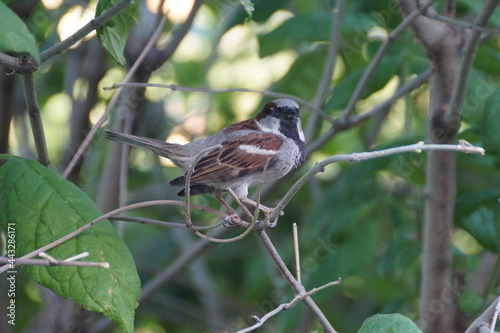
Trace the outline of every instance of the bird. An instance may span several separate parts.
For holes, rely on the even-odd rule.
[[[255,207],[269,214],[273,210],[248,198],[248,189],[257,186],[260,182],[266,183],[278,180],[303,163],[307,156],[307,146],[301,124],[299,113],[299,106],[295,101],[288,99],[277,99],[266,103],[260,112],[253,118],[232,124],[208,136],[186,144],[169,143],[162,140],[108,131],[104,132],[105,137],[109,140],[134,146],[146,148],[159,155],[170,159],[174,165],[184,171],[185,174],[170,181],[170,186],[185,186],[187,174],[191,172],[189,191],[190,196],[211,193],[230,210],[234,212],[221,197],[221,193],[225,191],[232,191],[238,199]],[[181,196],[186,196],[186,188],[177,193]]]

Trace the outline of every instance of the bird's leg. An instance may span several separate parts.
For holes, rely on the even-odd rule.
[[[234,227],[235,225],[239,225],[242,221],[238,214],[237,213],[221,196],[219,191],[211,191],[211,193],[219,202],[225,206],[229,214],[224,220],[224,224],[222,224],[226,227]]]
[[[248,198],[240,199],[240,200],[252,206],[257,208],[263,212],[265,217],[266,224],[270,227],[275,227],[277,223],[277,219],[271,222],[270,219],[270,215],[274,208],[268,207]],[[279,216],[283,216],[284,214],[282,210],[279,214]]]

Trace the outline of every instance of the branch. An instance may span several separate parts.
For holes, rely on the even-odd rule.
[[[408,93],[419,87],[430,78],[431,70],[429,69],[406,83],[400,86],[392,96],[383,102],[378,104],[368,111],[360,115],[351,117],[346,120],[342,119],[336,120],[333,126],[328,131],[315,141],[308,146],[310,153],[315,151],[327,142],[334,136],[340,132],[346,130],[383,111],[389,106],[403,96]]]
[[[40,62],[42,63],[46,61],[56,55],[64,52],[91,32],[103,26],[106,22],[126,8],[132,2],[129,0],[122,0],[112,7],[85,25],[71,36],[40,53]]]
[[[500,297],[498,297],[495,301],[491,303],[491,304],[466,330],[465,333],[473,333],[478,332],[479,328],[482,326],[491,322],[496,312],[498,307],[500,304]],[[490,329],[494,329],[494,325],[493,327]]]
[[[469,76],[472,69],[472,65],[475,58],[476,52],[481,40],[481,31],[474,29],[468,39],[465,49],[464,56],[461,63],[459,72],[450,102],[451,107],[450,111],[447,115],[447,121],[449,125],[458,129],[460,127],[461,119],[461,112],[467,89]],[[485,5],[474,21],[474,26],[484,26],[500,3],[500,0],[489,0]]]
[[[98,121],[91,129],[87,135],[61,176],[65,178],[69,175],[80,159],[90,144],[91,141],[97,132],[107,120],[110,112],[114,107],[122,93],[123,89],[119,88],[108,104],[105,111]],[[161,20],[147,44],[125,77],[122,83],[128,83],[146,57],[156,41],[166,20],[166,16],[163,16]],[[128,2],[128,0],[124,0],[121,2]]]
[[[45,166],[50,166],[50,161],[47,149],[44,131],[38,103],[33,73],[22,73],[22,78],[24,87],[24,91],[31,127],[34,141],[38,160],[39,163]]]
[[[326,166],[333,163],[341,161],[356,162],[397,154],[408,152],[435,151],[445,151],[469,153],[484,155],[484,149],[479,147],[475,147],[462,140],[458,145],[432,144],[417,143],[417,144],[395,147],[377,151],[347,154],[341,154],[332,156],[327,158],[322,161],[317,163],[308,171],[293,185],[271,213],[271,219],[276,218],[302,186],[303,186],[316,174],[323,171]]]
[[[185,203],[181,201],[171,200],[157,200],[153,201],[150,201],[133,204],[115,209],[88,223],[63,237],[25,255],[20,258],[23,259],[28,259],[40,254],[41,252],[45,252],[75,237],[96,224],[110,217],[129,210],[150,206],[159,205],[174,205],[183,206]],[[225,214],[209,207],[192,204],[191,206],[195,208],[204,211],[213,213],[217,215],[225,217]],[[4,272],[9,269],[9,265],[0,266],[0,273]]]
[[[267,320],[283,310],[287,310],[295,306],[299,302],[321,290],[322,290],[334,285],[338,285],[342,282],[340,278],[339,280],[328,283],[318,288],[314,288],[308,292],[301,295],[298,295],[292,299],[289,303],[285,303],[281,304],[273,310],[269,312],[261,318],[254,316],[253,317],[257,322],[253,325],[247,328],[238,331],[235,333],[245,333],[250,332],[263,325]]]
[[[143,224],[149,224],[159,226],[166,228],[187,229],[186,224],[184,223],[170,222],[157,220],[141,217],[124,216],[120,215],[107,218],[110,220],[120,221],[133,222]],[[208,230],[213,229],[222,225],[223,225],[224,221],[211,225],[207,226],[193,226],[194,229],[199,230]]]
[[[303,285],[296,280],[290,271],[289,271],[264,229],[256,229],[256,233],[266,249],[275,263],[278,269],[287,282],[292,288],[294,291],[295,295],[302,296],[301,300],[318,321],[325,332],[330,333],[336,333],[336,332],[327,319],[321,310],[307,293]]]
[[[90,254],[88,252],[84,252],[78,255],[62,260],[57,260],[51,256],[46,253],[42,252],[39,256],[47,259],[32,259],[12,258],[0,257],[0,264],[9,264],[9,266],[35,265],[40,266],[68,266],[91,267],[95,267],[108,268],[110,267],[109,263],[105,262],[88,262],[74,261],[82,258],[86,257]]]
[[[326,62],[318,88],[312,104],[316,107],[321,108],[324,104],[324,102],[331,85],[339,48],[341,36],[342,21],[343,17],[345,1],[341,0],[336,2],[336,6],[332,11],[332,18],[330,36],[330,40]],[[307,139],[311,138],[317,125],[318,117],[318,113],[314,113],[310,118],[304,131],[306,138]]]
[[[199,88],[179,86],[170,84],[146,83],[127,83],[123,83],[115,84],[110,87],[103,88],[109,90],[124,87],[153,87],[170,89],[173,91],[198,92],[209,93],[219,93],[242,92],[247,92],[261,94],[261,95],[276,98],[285,98],[293,100],[303,105],[317,113],[326,120],[333,123],[334,119],[327,114],[320,108],[309,102],[303,99],[293,95],[286,94],[268,91],[259,90],[242,88]]]
[[[490,34],[500,34],[500,29],[498,28],[486,27],[478,25],[474,22],[469,22],[461,20],[454,19],[450,17],[437,14],[438,13],[423,13],[421,14],[432,19],[444,22],[458,26],[478,31],[483,33]]]
[[[364,72],[343,113],[343,119],[347,120],[354,111],[356,102],[360,99],[361,95],[374,73],[381,60],[391,44],[395,41],[397,36],[408,26],[414,22],[430,5],[437,0],[431,0],[422,6],[415,9],[390,33],[388,37],[379,48],[372,61]]]

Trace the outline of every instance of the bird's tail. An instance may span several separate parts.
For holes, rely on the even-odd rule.
[[[149,149],[159,155],[165,157],[170,158],[171,152],[174,147],[179,145],[176,144],[168,143],[164,141],[156,139],[143,137],[120,133],[109,131],[105,131],[104,134],[107,139],[113,141],[130,145]]]

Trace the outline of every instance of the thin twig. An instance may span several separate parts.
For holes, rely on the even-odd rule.
[[[480,32],[490,34],[500,34],[500,28],[490,27],[485,27],[477,24],[473,22],[469,22],[452,18],[447,16],[440,15],[436,13],[431,13],[427,12],[422,14],[422,15],[430,18],[436,20],[448,23],[454,25],[479,31]]]
[[[113,84],[111,87],[103,88],[107,90],[125,87],[153,87],[170,89],[174,91],[196,92],[211,93],[220,93],[243,92],[247,92],[261,94],[261,95],[276,98],[284,98],[293,100],[303,105],[317,113],[326,120],[332,123],[335,120],[327,114],[321,109],[317,107],[313,104],[305,100],[294,95],[279,93],[275,92],[242,88],[202,88],[188,87],[169,84],[149,83],[138,83],[140,82],[126,83],[121,83]]]
[[[122,221],[133,222],[143,224],[149,224],[163,227],[168,228],[187,229],[186,225],[185,223],[171,222],[157,220],[141,217],[122,216],[121,215],[107,218],[110,220]],[[193,225],[192,229],[193,228],[197,230],[207,230],[214,229],[224,224],[222,220],[221,222],[212,225],[206,226],[197,226]]]
[[[266,229],[255,229],[260,240],[268,252],[282,275],[293,290],[295,295],[305,295],[307,293],[303,285],[296,280],[285,264],[271,241],[265,230]],[[310,312],[311,312],[326,333],[336,333],[335,329],[332,326],[321,310],[313,300],[307,295],[301,299]]]
[[[329,157],[317,163],[299,179],[297,181],[289,190],[275,208],[271,214],[271,219],[279,214],[303,185],[304,185],[316,174],[323,171],[326,166],[333,163],[341,161],[356,162],[397,154],[408,152],[417,152],[434,150],[451,151],[484,155],[484,149],[482,148],[473,146],[463,142],[456,145],[446,144],[428,144],[420,143],[381,150],[378,151],[335,155]]]
[[[326,61],[324,69],[314,98],[312,104],[320,110],[324,104],[325,99],[330,88],[335,68],[341,36],[342,21],[343,17],[345,0],[340,0],[336,2],[336,6],[332,11],[332,20],[330,30],[330,38]],[[308,140],[312,137],[316,127],[319,113],[315,113],[310,116],[304,132],[307,140]]]
[[[469,76],[472,69],[472,64],[475,58],[476,52],[481,40],[481,31],[477,30],[473,30],[467,41],[457,80],[453,90],[453,93],[449,104],[452,108],[447,116],[447,123],[458,130],[461,122],[461,112],[467,89]],[[474,22],[475,26],[482,26],[486,24],[495,11],[499,4],[500,0],[489,0],[477,16]]]
[[[117,92],[113,96],[107,106],[105,111],[98,121],[91,129],[85,138],[61,176],[65,178],[68,176],[79,161],[83,154],[85,152],[94,136],[106,121],[110,112],[114,107],[118,100],[124,88],[118,88]],[[163,16],[158,26],[155,30],[148,42],[139,56],[125,77],[122,83],[128,83],[148,54],[159,36],[166,21],[166,16]]]
[[[185,202],[174,200],[156,200],[154,201],[150,201],[132,204],[113,210],[90,222],[70,233],[50,243],[27,254],[21,257],[21,259],[28,259],[40,254],[41,252],[45,252],[75,237],[96,224],[112,216],[134,209],[157,205],[173,205],[184,206]],[[191,207],[204,211],[213,213],[219,216],[227,216],[223,213],[206,206],[191,204]],[[0,273],[4,272],[9,269],[9,265],[0,266]]]
[[[63,260],[58,260],[48,254],[44,252],[40,252],[39,256],[45,259],[32,259],[12,258],[0,257],[0,264],[7,264],[17,266],[27,265],[48,266],[68,266],[91,267],[95,267],[108,268],[110,267],[109,263],[105,262],[88,262],[76,261],[76,260],[87,257],[89,254],[88,252],[84,252],[74,256],[68,258]]]
[[[297,223],[293,222],[293,238],[294,248],[295,258],[296,274],[296,278],[299,283],[302,283],[301,280],[300,256],[298,238],[298,230]]]
[[[495,328],[496,324],[500,311],[500,300],[498,300],[496,305],[495,308],[494,314],[493,314],[491,323],[490,328],[490,333],[493,333]]]
[[[359,100],[364,90],[384,56],[390,45],[395,41],[397,36],[428,8],[428,7],[437,0],[431,0],[416,9],[403,20],[389,35],[379,48],[373,59],[365,70],[348,103],[344,110],[342,118],[346,121],[354,111],[356,102]]]
[[[64,40],[56,44],[44,51],[40,53],[40,63],[44,62],[56,55],[62,53],[89,34],[91,32],[101,27],[108,21],[127,7],[132,2],[129,0],[122,0],[112,7],[85,25],[72,35]]]
[[[27,106],[31,127],[36,150],[38,162],[45,166],[49,166],[50,162],[45,137],[37,96],[33,73],[29,72],[30,73],[22,73],[22,78],[24,89],[25,98]]]
[[[431,73],[430,69],[420,74],[406,83],[400,86],[392,96],[383,102],[378,104],[368,111],[358,116],[352,116],[346,120],[342,119],[336,120],[334,126],[314,142],[309,145],[309,151],[314,152],[326,143],[334,136],[340,132],[346,130],[355,126],[369,118],[387,109],[387,107],[406,94],[419,87],[429,79]]]
[[[289,303],[285,303],[281,304],[273,310],[265,314],[263,317],[259,318],[257,316],[253,316],[257,322],[253,325],[247,328],[238,331],[235,333],[245,333],[250,332],[262,326],[267,320],[283,310],[287,310],[291,308],[301,301],[305,298],[310,296],[321,290],[322,290],[334,285],[339,285],[341,282],[340,278],[339,280],[328,283],[320,287],[315,288],[304,294],[295,296]]]

